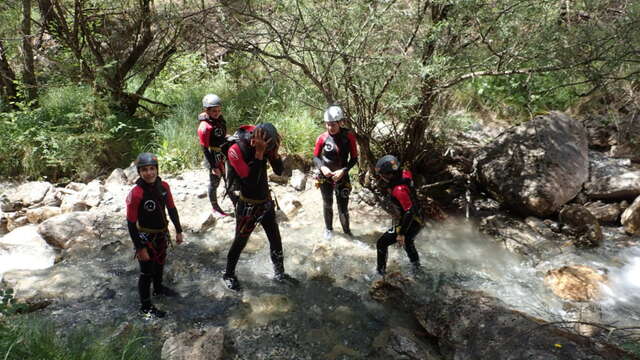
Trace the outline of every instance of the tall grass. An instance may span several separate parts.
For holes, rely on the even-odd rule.
[[[132,326],[126,327],[118,333],[114,333],[115,328],[107,327],[91,327],[71,329],[56,328],[53,324],[44,320],[31,317],[13,317],[0,321],[0,359],[11,360],[112,360],[150,360],[159,358],[161,344],[154,338],[145,333],[142,329]]]

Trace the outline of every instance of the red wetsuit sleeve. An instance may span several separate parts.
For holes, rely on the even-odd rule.
[[[328,133],[329,132],[326,132],[318,136],[315,145],[314,152],[314,156],[316,157],[320,156],[326,137],[327,139]]]
[[[204,147],[208,148],[210,145],[210,135],[212,130],[212,126],[206,121],[200,121],[200,123],[197,131],[200,144]],[[199,118],[201,117],[200,115]]]
[[[135,186],[128,195],[126,199],[126,203],[127,221],[134,223],[136,223],[138,219],[139,208],[143,195],[143,190],[139,186]]]
[[[358,153],[356,137],[354,133],[350,131],[347,136],[350,146],[350,153],[351,159],[353,159],[358,157]]]
[[[410,191],[408,186],[403,184],[404,185],[399,185],[394,188],[392,192],[392,196],[394,196],[400,203],[402,207],[405,212],[409,210],[412,206],[412,202],[410,196]]]
[[[248,164],[244,160],[244,156],[243,158],[242,152],[238,144],[232,145],[227,154],[229,162],[239,176],[243,179],[249,176],[249,168]]]

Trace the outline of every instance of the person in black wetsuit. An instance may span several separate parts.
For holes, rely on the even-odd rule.
[[[318,136],[315,145],[313,162],[319,172],[317,176],[317,185],[320,189],[323,200],[323,213],[325,225],[324,239],[331,239],[333,235],[333,197],[335,192],[339,218],[343,231],[347,236],[352,236],[349,220],[348,204],[351,187],[350,178],[348,172],[358,161],[358,152],[355,134],[349,129],[339,126],[344,117],[342,108],[333,104],[324,111],[324,123],[327,131]]]
[[[227,153],[227,158],[230,166],[239,178],[240,194],[236,209],[236,224],[234,240],[228,253],[226,270],[222,278],[227,288],[238,291],[241,287],[239,281],[235,274],[235,269],[241,253],[245,247],[249,238],[255,227],[259,223],[263,226],[269,242],[271,259],[274,267],[274,279],[281,282],[287,280],[295,280],[285,273],[283,251],[281,237],[276,219],[274,202],[271,197],[267,176],[267,161],[271,166],[274,172],[279,175],[283,170],[283,162],[278,152],[280,141],[276,128],[271,123],[265,123],[255,126],[247,125],[240,128],[237,142],[230,147]]]
[[[377,273],[383,276],[386,274],[386,265],[389,246],[395,243],[404,248],[413,266],[414,272],[421,272],[419,256],[413,240],[423,227],[419,203],[415,195],[411,173],[407,170],[401,170],[399,160],[392,155],[385,155],[377,161],[375,168],[376,173],[382,181],[384,189],[388,196],[388,201],[391,206],[393,216],[398,223],[391,228],[377,240]]]
[[[135,256],[138,260],[141,272],[138,283],[138,288],[141,304],[140,313],[163,318],[167,313],[158,309],[151,303],[150,288],[153,282],[153,295],[178,296],[175,291],[163,285],[163,270],[166,258],[167,243],[170,242],[165,207],[176,230],[176,242],[180,245],[183,241],[182,230],[177,210],[175,206],[169,185],[158,176],[158,161],[156,156],[150,153],[140,153],[135,162],[140,177],[126,198],[128,231],[135,247]]]
[[[216,192],[222,177],[225,172],[225,158],[220,146],[226,142],[226,123],[222,113],[222,104],[220,98],[214,94],[207,94],[202,98],[203,112],[198,115],[199,126],[197,130],[199,141],[204,153],[210,181],[208,189],[208,194],[214,215],[221,216],[226,216],[227,214],[218,204]],[[229,194],[234,205],[236,200],[231,194]]]

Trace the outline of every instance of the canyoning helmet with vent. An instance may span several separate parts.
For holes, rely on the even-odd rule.
[[[268,143],[267,151],[271,151],[275,148],[276,144],[279,140],[279,136],[277,130],[273,124],[266,122],[268,123],[262,123],[257,125],[254,130],[261,129],[266,135],[265,141],[270,139],[272,140]]]
[[[375,166],[375,170],[377,174],[382,175],[388,175],[392,174],[396,172],[400,169],[400,162],[395,156],[391,155],[385,155],[378,160]]]
[[[337,105],[331,105],[325,110],[324,115],[324,122],[337,122],[341,121],[344,117],[344,113],[341,107]]]
[[[221,106],[222,105],[220,97],[214,94],[208,94],[204,96],[202,100],[202,104],[203,108],[208,108]]]
[[[138,170],[139,171],[142,167],[150,165],[156,166],[157,169],[158,167],[158,160],[157,156],[151,153],[147,152],[143,152],[138,155],[135,161],[135,165]]]

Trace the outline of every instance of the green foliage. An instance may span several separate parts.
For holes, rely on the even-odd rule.
[[[91,327],[68,329],[64,330],[56,328],[52,323],[30,317],[16,317],[0,320],[0,357],[7,360],[39,360],[43,359],[62,360],[72,359],[77,360],[123,360],[128,359],[135,360],[158,359],[160,352],[160,345],[155,339],[144,334],[143,330],[130,327],[116,335],[111,327]]]
[[[247,65],[241,62],[232,63],[211,73],[202,65],[201,58],[189,54],[176,59],[158,79],[150,92],[157,98],[164,102],[173,104],[166,116],[158,119],[154,125],[155,141],[146,148],[159,154],[163,171],[174,171],[197,166],[203,158],[196,131],[198,125],[197,116],[202,110],[201,99],[207,93],[216,93],[223,99],[223,115],[227,123],[228,132],[232,134],[239,125],[272,122],[283,136],[283,152],[296,153],[310,156],[316,136],[323,131],[320,125],[321,113],[313,114],[297,101],[302,92],[288,83],[264,76],[258,68],[251,71],[237,71],[238,67]],[[184,74],[177,77],[169,74]]]
[[[551,74],[533,76],[517,75],[498,77],[486,77],[475,79],[466,85],[463,96],[468,99],[472,111],[492,111],[502,118],[517,119],[529,118],[531,114],[552,110],[565,110],[574,104],[579,98],[578,92],[581,88],[571,87],[561,87],[566,82],[566,78],[563,74],[553,73]]]
[[[126,155],[136,144],[135,138],[140,136],[141,128],[134,124],[139,120],[124,117],[114,114],[103,100],[92,92],[90,88],[82,86],[64,86],[46,91],[39,99],[40,107],[34,108],[31,104],[19,103],[20,110],[7,113],[0,113],[0,175],[9,176],[24,175],[30,178],[43,178],[55,181],[67,178],[93,178],[103,173],[108,169],[122,164]]]

